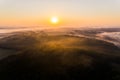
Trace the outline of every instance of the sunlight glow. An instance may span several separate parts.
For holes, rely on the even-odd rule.
[[[58,18],[56,17],[52,17],[51,19],[51,23],[56,24],[59,22]]]

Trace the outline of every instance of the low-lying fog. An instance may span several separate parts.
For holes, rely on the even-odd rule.
[[[56,33],[54,34],[58,34],[62,33],[66,35],[81,37],[93,38],[102,40],[112,43],[117,46],[120,47],[120,28],[88,28],[90,29],[84,28],[45,28],[41,27],[43,28],[39,27],[23,27],[15,28],[17,27],[13,28],[12,27],[6,28],[0,27],[0,38],[1,38],[11,35],[15,32],[30,31],[42,31],[40,30],[47,32],[49,34],[51,32]]]

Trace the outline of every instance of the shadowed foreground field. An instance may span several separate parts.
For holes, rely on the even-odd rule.
[[[120,80],[120,49],[115,46],[112,44],[102,41],[99,40],[76,37],[69,36],[65,35],[49,35],[43,32],[24,32],[22,33],[17,33],[14,35],[5,38],[0,40],[0,49],[1,47],[0,53],[11,54],[11,55],[7,57],[2,59],[0,62],[0,80]]]

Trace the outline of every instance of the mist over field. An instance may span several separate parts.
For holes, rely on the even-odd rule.
[[[36,31],[50,32],[47,34],[52,33],[59,34],[61,33],[65,35],[67,35],[79,37],[92,38],[105,41],[111,43],[112,43],[118,47],[120,47],[120,29],[119,27],[115,28],[102,28],[104,27],[99,28],[101,27],[97,28],[98,27],[90,28],[83,28],[85,27],[77,28],[73,28],[65,27],[67,28],[63,27],[59,28],[45,27],[5,27],[7,28],[3,27],[0,27],[0,38],[2,38],[10,36],[16,34],[14,33],[18,33],[27,31],[30,32],[28,31],[38,32]]]
[[[100,27],[96,28],[98,27],[91,28],[87,28],[89,27],[85,28],[84,27],[78,28],[68,28],[70,27],[64,28],[66,27],[62,28],[64,27],[60,28],[56,28],[44,27],[37,27],[33,26],[35,27],[6,27],[6,28],[4,27],[0,27],[0,38],[2,38],[6,36],[8,36],[14,34],[14,32],[18,32],[29,31],[38,31],[42,30],[46,32],[46,31],[50,32],[49,31],[53,32],[56,31],[61,32],[61,31],[66,34],[68,35],[77,36],[79,37],[80,35],[80,37],[93,38],[102,40],[112,43],[117,46],[120,47],[120,29],[119,27],[115,28],[105,28],[101,27],[100,29]],[[69,33],[71,34],[68,34]]]
[[[120,47],[120,32],[111,32],[109,33],[105,32],[97,35],[101,38],[99,39],[103,39],[104,40],[112,43],[119,47]]]
[[[88,79],[97,80],[120,80],[120,35],[120,28],[64,28],[66,27],[60,28],[27,28],[23,27],[21,28],[1,28],[0,31],[0,79],[3,80],[90,80]]]
[[[38,36],[40,32],[41,35],[41,32],[46,34],[47,35],[63,35],[75,37],[80,37],[81,39],[81,37],[90,39],[94,39],[103,41],[107,42],[111,44],[111,43],[115,46],[119,48],[120,48],[120,29],[119,27],[115,28],[96,28],[98,27],[90,28],[71,28],[65,27],[67,28],[63,27],[59,28],[42,27],[44,28],[40,27],[42,28],[38,27],[33,27],[35,28],[31,27],[9,27],[3,28],[5,27],[0,27],[0,39],[2,40],[7,38],[11,38],[12,37],[17,36],[17,34],[21,34],[25,35],[26,33],[33,32],[37,34]],[[31,33],[31,36],[33,36],[35,35]],[[10,42],[9,40],[8,42]],[[44,34],[43,35],[44,37]],[[21,36],[22,38],[22,35]]]

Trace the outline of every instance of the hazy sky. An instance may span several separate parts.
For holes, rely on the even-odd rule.
[[[111,26],[119,26],[120,24],[120,0],[0,0],[0,25],[20,25],[32,25],[30,26],[37,25],[50,25],[49,20],[52,16],[56,16],[60,18],[60,24],[63,25],[72,25],[89,26],[91,25],[96,26],[102,25]]]

